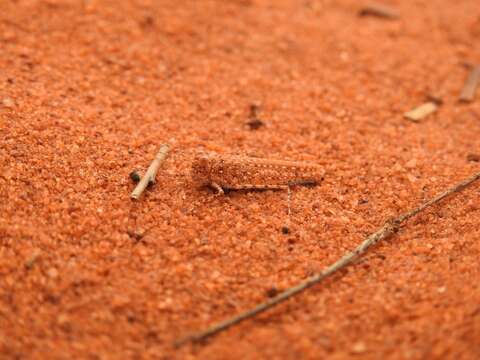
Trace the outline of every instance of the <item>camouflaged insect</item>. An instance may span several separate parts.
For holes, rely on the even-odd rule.
[[[192,177],[195,182],[200,185],[207,185],[217,190],[218,193],[222,194],[223,190],[258,189],[287,189],[289,186],[299,184],[316,184],[322,180],[324,173],[323,169],[319,165],[303,162],[276,160],[235,155],[229,155],[209,153],[198,155],[194,160],[192,167]]]

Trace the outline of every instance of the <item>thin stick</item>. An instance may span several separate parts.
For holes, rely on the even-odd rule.
[[[159,168],[165,159],[169,151],[169,147],[167,144],[163,144],[160,148],[154,159],[147,170],[145,174],[137,185],[133,191],[130,196],[133,199],[138,199],[146,188],[150,183],[155,183],[155,178]]]
[[[219,323],[215,324],[207,329],[178,340],[174,345],[179,346],[189,342],[199,342],[209,337],[217,334],[245,320],[253,317],[279,304],[313,286],[334,273],[344,268],[366,252],[370,247],[387,238],[398,230],[401,224],[429,207],[439,202],[443,199],[452,194],[462,190],[480,178],[480,172],[461,182],[418,207],[384,223],[378,230],[369,236],[351,252],[346,253],[343,257],[321,272],[313,275],[297,285],[290,288],[280,293],[276,296],[248,310]]]
[[[466,81],[459,97],[459,100],[463,102],[469,102],[473,101],[478,85],[480,81],[480,65],[476,65],[478,66],[474,66],[469,75]]]

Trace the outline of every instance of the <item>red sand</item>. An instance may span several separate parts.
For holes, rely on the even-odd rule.
[[[399,21],[356,16],[361,2],[350,0],[277,0],[119,1],[3,0],[0,6],[0,301],[0,353],[2,358],[154,358],[243,359],[328,358],[480,359],[480,212],[478,183],[407,223],[398,234],[372,250],[357,264],[281,306],[197,346],[171,347],[174,340],[264,301],[272,288],[283,290],[335,261],[391,216],[404,212],[480,169],[469,154],[480,154],[480,101],[461,105],[456,100],[468,72],[463,62],[480,63],[480,8],[477,0],[389,1],[402,13]],[[314,162],[324,166],[327,174],[321,186],[294,190],[292,232],[285,236],[280,230],[286,219],[286,192],[232,192],[223,198],[193,186],[188,171],[195,152],[203,150]],[[135,168],[145,171],[160,144],[168,142],[174,149],[157,176],[158,183],[136,203],[128,198],[134,186],[127,175]],[[416,124],[405,120],[401,114],[424,102],[429,93],[440,94],[445,102],[438,112]],[[258,115],[265,125],[254,131],[247,126],[250,103],[262,104]],[[146,232],[140,240],[132,232]]]

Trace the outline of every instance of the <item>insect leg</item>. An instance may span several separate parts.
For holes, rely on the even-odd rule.
[[[214,182],[213,182],[209,184],[213,189],[217,191],[217,195],[224,195],[224,191],[220,185]]]
[[[290,222],[291,210],[291,189],[290,184],[287,189],[288,189],[287,198],[287,202],[288,210],[287,215],[288,213],[288,222]]]
[[[291,187],[289,184],[287,187],[287,219],[285,224],[282,228],[282,233],[284,234],[288,234],[290,233],[291,213]]]

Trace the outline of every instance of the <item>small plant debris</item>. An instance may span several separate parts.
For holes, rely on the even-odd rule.
[[[145,234],[143,231],[137,230],[128,230],[127,233],[129,236],[131,238],[137,242],[139,242],[143,238]]]
[[[250,130],[256,130],[265,125],[264,122],[258,119],[253,119],[247,122],[248,127],[249,125]]]
[[[260,105],[256,103],[251,103],[250,108],[249,120],[247,123],[248,127],[249,125],[250,130],[256,130],[265,125],[265,124],[262,120],[258,119],[258,113],[260,109]]]
[[[467,155],[467,161],[472,162],[480,162],[480,155],[478,154],[474,154],[472,153]]]
[[[429,93],[427,96],[427,100],[436,104],[440,106],[441,105],[443,104],[443,99],[439,94],[435,93]]]
[[[360,9],[358,15],[362,17],[367,16],[373,16],[386,19],[398,19],[400,16],[397,10],[391,7],[382,4],[374,3],[370,3]]]
[[[468,77],[465,82],[464,86],[459,97],[459,101],[464,102],[469,102],[473,101],[478,85],[480,81],[480,65],[473,66]]]
[[[434,112],[438,110],[438,105],[434,102],[433,101],[429,101],[417,107],[412,110],[405,113],[404,112],[404,117],[409,120],[416,122],[421,120]]]
[[[25,262],[24,264],[26,269],[28,270],[32,269],[34,265],[40,257],[41,253],[40,250],[34,250],[31,255]]]

